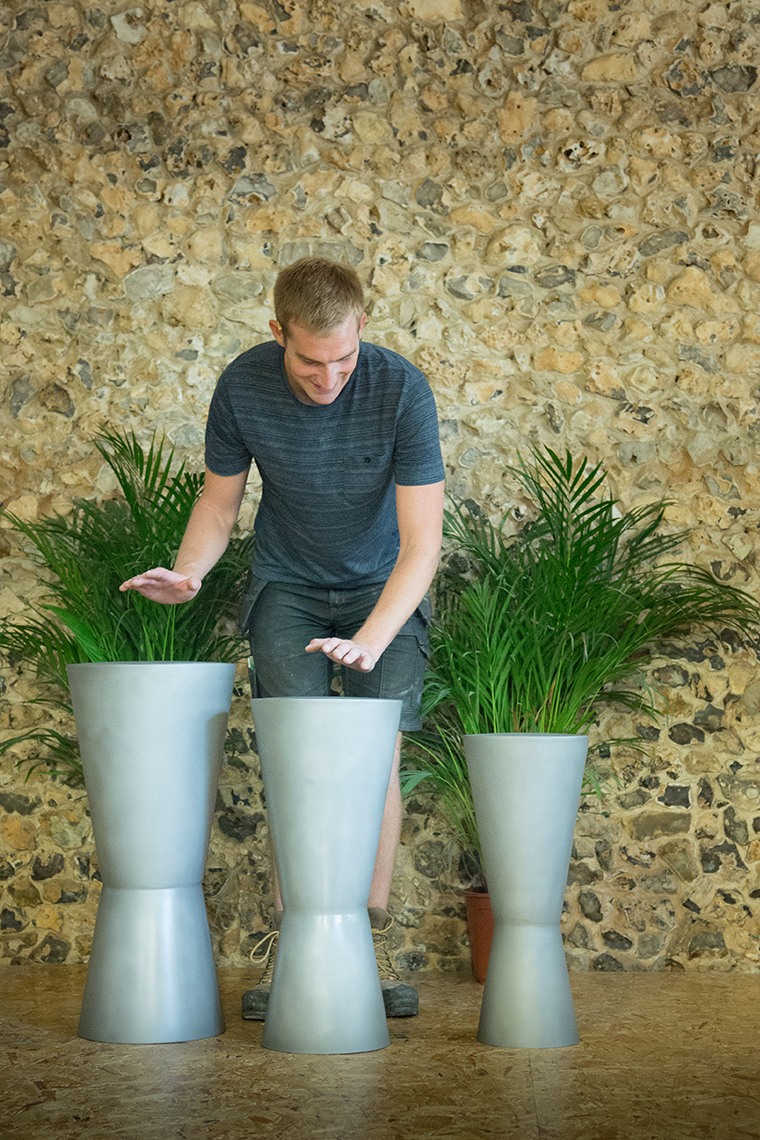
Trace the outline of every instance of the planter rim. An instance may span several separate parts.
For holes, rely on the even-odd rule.
[[[202,667],[215,666],[227,668],[236,667],[236,663],[232,662],[204,661],[179,660],[175,661],[109,661],[98,662],[80,662],[67,665],[67,670],[74,669],[91,669],[109,667],[113,668],[118,667],[128,668],[137,666],[164,667],[170,667],[175,668],[179,666],[197,668]]]
[[[509,732],[505,733],[466,733],[462,735],[467,739],[490,738],[529,738],[552,739],[584,739],[588,740],[588,734],[578,733],[523,732]]]
[[[337,694],[333,696],[277,696],[255,697],[250,700],[252,704],[262,702],[281,701],[290,703],[325,702],[335,703],[336,699],[344,702],[361,703],[375,705],[380,703],[389,704],[402,704],[401,700],[397,698],[367,698],[351,697]]]

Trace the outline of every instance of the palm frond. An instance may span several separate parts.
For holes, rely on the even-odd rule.
[[[40,685],[63,690],[67,689],[66,665],[88,661],[237,661],[245,652],[243,639],[231,630],[248,576],[253,538],[234,533],[224,554],[205,578],[198,596],[181,606],[163,606],[149,601],[133,591],[119,592],[119,583],[139,572],[158,565],[172,566],[193,509],[203,488],[203,476],[175,463],[174,450],[154,436],[145,450],[132,432],[103,432],[96,437],[94,444],[117,478],[120,496],[100,502],[76,499],[71,513],[29,521],[1,512],[28,548],[31,559],[43,570],[44,593],[28,614],[10,618],[0,630],[0,650],[13,661],[33,666]]]
[[[705,568],[668,560],[686,536],[663,531],[667,501],[653,502],[624,513],[604,489],[603,465],[533,448],[530,459],[519,458],[512,472],[536,514],[520,531],[508,532],[509,515],[494,525],[477,503],[457,503],[445,515],[444,532],[456,557],[437,579],[437,616],[430,630],[431,658],[425,689],[427,763],[418,764],[443,791],[451,778],[467,795],[467,787],[451,754],[451,741],[465,733],[534,732],[575,733],[587,730],[603,704],[612,700],[634,711],[655,715],[651,692],[641,680],[641,671],[662,643],[702,627],[718,636],[726,629],[755,638],[760,627],[760,609],[753,596],[719,581]]]

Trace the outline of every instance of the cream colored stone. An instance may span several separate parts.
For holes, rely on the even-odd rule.
[[[709,310],[713,309],[715,300],[709,280],[704,272],[696,266],[688,266],[669,286],[666,293],[668,301],[675,304],[689,306],[693,308]]]
[[[593,362],[587,369],[588,380],[587,387],[592,391],[604,396],[611,396],[620,397],[623,393],[623,383],[619,371],[610,360],[600,359]]]
[[[450,217],[455,226],[469,226],[484,234],[492,233],[497,225],[496,220],[487,212],[476,207],[466,206],[452,211]]]
[[[503,107],[497,111],[497,117],[499,136],[504,143],[516,142],[525,137],[531,129],[536,115],[537,101],[534,97],[529,97],[518,91],[510,91],[506,98]]]
[[[218,26],[201,2],[183,4],[179,9],[179,16],[182,23],[186,28],[215,30]],[[242,13],[242,8],[246,6],[241,4],[241,15]]]
[[[114,242],[95,243],[90,247],[93,258],[104,262],[120,277],[124,276],[143,262],[142,251],[139,246],[123,247],[120,243]]]
[[[0,832],[5,843],[14,851],[31,851],[35,849],[37,840],[37,826],[35,821],[28,817],[20,817],[12,815],[4,815],[0,820]]]
[[[581,391],[576,385],[568,381],[559,381],[555,386],[556,393],[559,399],[567,403],[576,404],[580,402],[582,397]]]
[[[570,0],[568,7],[568,13],[577,20],[585,22],[596,23],[601,21],[608,13],[608,7],[607,0]]]
[[[613,53],[601,56],[587,64],[582,70],[582,79],[587,82],[612,82],[627,83],[633,81],[639,72],[635,56],[630,54]]]
[[[661,285],[647,284],[635,290],[628,301],[628,307],[634,312],[642,314],[656,312],[661,310],[665,300],[665,290]]]
[[[367,111],[358,111],[352,115],[352,125],[354,132],[362,143],[372,145],[387,139],[391,133],[387,119],[376,113]]]
[[[263,34],[268,34],[276,31],[276,25],[264,8],[257,4],[251,3],[240,3],[239,8],[241,16],[260,30]]]
[[[217,319],[216,305],[208,291],[188,285],[177,285],[172,291],[161,299],[161,313],[164,319],[194,331],[200,328],[213,328]]]
[[[187,240],[188,251],[195,260],[201,262],[210,262],[214,264],[221,264],[224,245],[221,232],[213,228],[204,228],[195,231]]]
[[[406,6],[413,18],[422,20],[435,21],[459,21],[463,15],[460,0],[406,0]]]
[[[77,9],[68,4],[60,3],[55,3],[46,5],[45,14],[47,19],[52,27],[57,28],[75,26],[79,23]]]
[[[701,343],[708,344],[713,344],[717,342],[726,342],[735,340],[739,335],[741,326],[738,318],[721,320],[703,321],[697,324],[694,330],[694,334]]]
[[[581,353],[562,350],[550,346],[540,351],[534,355],[534,368],[538,371],[558,372],[568,374],[578,371],[583,365],[584,359]]]

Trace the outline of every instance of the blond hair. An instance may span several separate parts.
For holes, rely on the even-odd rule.
[[[355,317],[358,326],[364,310],[364,294],[360,280],[353,269],[324,258],[311,257],[298,260],[279,273],[274,286],[274,305],[276,318],[286,337],[291,322],[312,334],[324,336],[340,326],[351,316]]]

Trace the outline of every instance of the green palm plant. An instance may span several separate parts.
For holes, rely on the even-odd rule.
[[[407,757],[403,788],[407,794],[425,780],[440,794],[443,810],[456,826],[465,849],[478,853],[477,832],[461,742],[462,734],[521,732],[572,733],[586,732],[605,703],[613,702],[657,716],[649,689],[642,682],[643,668],[666,639],[684,635],[697,626],[755,634],[760,624],[760,609],[750,595],[721,582],[701,567],[665,560],[686,536],[662,532],[667,502],[661,501],[621,513],[615,500],[605,493],[603,465],[534,449],[529,463],[520,456],[512,473],[537,508],[537,517],[514,535],[505,533],[506,518],[496,527],[475,504],[460,504],[446,514],[445,533],[467,570],[440,574],[437,593],[438,616],[431,630],[431,659],[424,697],[425,730],[414,737],[413,756]]]
[[[27,616],[12,619],[0,631],[0,650],[13,662],[33,666],[45,693],[39,700],[68,710],[66,665],[90,661],[236,661],[244,652],[243,642],[230,623],[250,568],[252,536],[233,536],[223,556],[205,578],[201,592],[183,606],[159,606],[133,591],[119,592],[119,583],[151,566],[172,564],[191,513],[203,487],[203,476],[174,463],[174,449],[154,437],[145,451],[133,433],[102,432],[96,437],[95,446],[116,477],[121,495],[101,502],[77,499],[71,513],[27,521],[3,511],[3,516],[28,545],[31,558],[40,567],[45,585],[44,595]],[[47,758],[30,761],[33,767],[48,763],[51,770],[81,779],[76,741],[54,728],[33,729],[1,743],[0,756],[25,739],[47,746]]]

